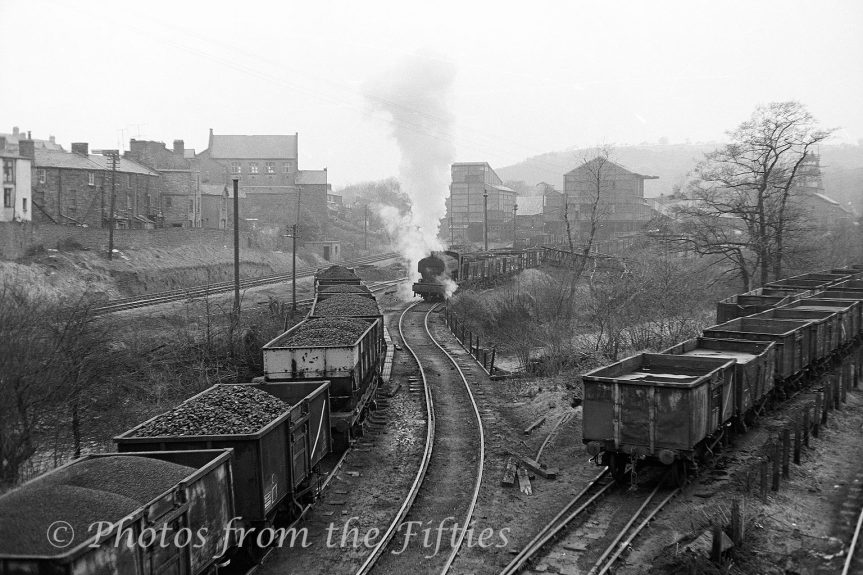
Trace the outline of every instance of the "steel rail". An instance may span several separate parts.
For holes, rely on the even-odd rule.
[[[534,459],[539,463],[543,452],[550,442],[554,437],[562,424],[570,419],[572,415],[572,412],[567,412],[560,417],[549,432],[538,450]]]
[[[440,573],[447,574],[460,549],[468,529],[477,502],[482,481],[485,453],[484,431],[481,418],[476,400],[469,386],[465,375],[453,356],[445,349],[431,333],[428,324],[429,316],[439,304],[435,304],[426,315],[424,323],[426,331],[431,340],[446,356],[458,372],[461,378],[470,399],[476,418],[480,441],[480,453],[478,464],[477,476],[470,504],[464,521],[464,525],[453,548]]]
[[[851,572],[852,563],[855,557],[855,552],[861,532],[861,528],[863,528],[863,510],[862,508],[856,526],[847,554],[841,575],[849,575]]]
[[[163,291],[136,297],[113,300],[95,308],[96,314],[110,313],[187,299],[231,291],[234,287],[233,282],[219,282],[212,284],[180,289]],[[293,275],[289,273],[255,278],[250,278],[240,282],[241,288],[246,289],[291,280]],[[390,253],[344,262],[345,265],[363,265],[397,257],[398,254]],[[316,268],[309,266],[298,267],[298,278],[306,278],[314,275]]]
[[[409,511],[418,493],[426,474],[432,453],[435,434],[435,418],[433,401],[424,370],[418,356],[405,338],[403,330],[403,320],[407,312],[423,302],[416,302],[407,307],[399,317],[398,328],[402,343],[417,363],[423,383],[426,406],[427,423],[426,440],[423,456],[416,476],[407,496],[379,542],[356,572],[356,575],[365,575],[369,573],[389,543],[395,535],[400,525]],[[431,312],[432,307],[426,314],[426,319]]]
[[[595,485],[609,473],[607,466],[595,477],[557,513],[557,515],[544,526],[540,530],[537,534],[513,559],[501,572],[500,575],[513,575],[519,572],[530,559],[550,540],[567,525],[585,510],[608,490],[614,486],[613,482],[605,485],[592,495],[574,511],[571,511]]]
[[[627,539],[620,544],[614,553],[596,575],[605,575],[617,559],[632,542],[639,533],[666,504],[675,496],[680,493],[681,488],[676,488],[668,494],[668,496],[658,505],[653,510],[630,534]],[[595,569],[600,565],[602,559],[590,570],[589,575],[595,573]],[[636,515],[640,514],[641,510]]]

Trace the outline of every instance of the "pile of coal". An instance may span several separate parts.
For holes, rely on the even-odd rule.
[[[351,279],[358,279],[358,276],[351,270],[343,266],[338,265],[334,265],[317,273],[316,276],[321,279],[342,279],[346,280]]]
[[[353,345],[369,326],[369,323],[363,320],[344,318],[312,318],[299,325],[281,345],[288,347],[344,346]]]
[[[336,285],[320,286],[320,292],[325,293],[370,293],[370,291],[367,287],[359,285]]]
[[[51,556],[63,554],[96,533],[89,530],[91,525],[101,521],[115,523],[168,490],[194,472],[193,468],[159,460],[135,456],[108,456],[84,460],[45,476],[14,490],[0,498],[0,555],[42,555]],[[48,539],[49,527],[57,521],[64,521],[71,525],[76,538],[71,548],[60,548],[53,546]],[[57,531],[58,537],[65,534]]]
[[[186,436],[209,435],[246,434],[257,432],[289,409],[290,405],[267,393],[250,386],[238,385],[222,385],[212,387],[202,394],[183,403],[174,409],[143,424],[135,430],[135,436]]]
[[[348,317],[371,316],[380,315],[380,312],[375,301],[369,298],[350,294],[341,294],[341,295],[330,297],[322,301],[318,301],[314,309],[314,315],[322,317]]]

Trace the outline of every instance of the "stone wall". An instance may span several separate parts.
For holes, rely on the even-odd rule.
[[[0,222],[0,259],[16,259],[22,257],[31,249],[46,248],[54,248],[65,243],[75,242],[88,249],[107,251],[108,230],[103,228],[67,226],[51,224]],[[232,245],[232,230],[222,230],[181,228],[162,228],[151,230],[136,229],[126,230],[114,230],[114,244],[116,249],[159,247],[166,248],[190,245]]]

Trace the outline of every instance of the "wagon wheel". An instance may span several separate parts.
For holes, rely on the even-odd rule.
[[[614,453],[610,455],[608,466],[614,480],[619,483],[625,483],[626,479],[626,474],[627,458],[622,454]]]
[[[683,487],[687,482],[687,478],[689,466],[688,461],[683,459],[675,461],[672,465],[671,472],[671,481],[674,486],[679,487]]]

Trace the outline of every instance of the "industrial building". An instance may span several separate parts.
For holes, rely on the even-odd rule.
[[[447,200],[447,221],[442,234],[453,244],[460,244],[483,241],[486,208],[489,239],[495,241],[506,238],[511,241],[511,229],[507,236],[506,223],[512,223],[514,205],[516,201],[516,192],[504,186],[501,180],[487,162],[475,162],[471,163],[454,163],[451,167],[451,177],[450,194]]]

